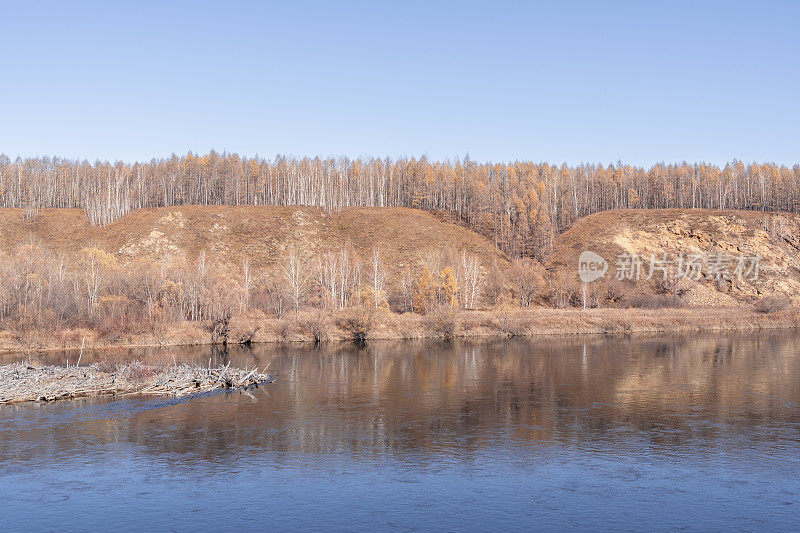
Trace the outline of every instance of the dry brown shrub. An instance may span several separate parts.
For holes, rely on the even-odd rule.
[[[284,319],[280,319],[277,324],[276,329],[276,333],[280,342],[288,342],[291,331],[291,324],[288,320]]]
[[[599,290],[601,293],[601,299],[604,304],[614,306],[624,302],[626,295],[632,291],[632,285],[613,278],[602,281]]]
[[[302,325],[303,330],[310,334],[316,344],[321,342],[327,340],[329,327],[328,322],[328,317],[324,310],[319,309],[310,317],[303,320]]]
[[[56,337],[58,343],[61,348],[80,347],[85,341],[86,345],[90,345],[94,343],[96,339],[96,334],[94,331],[84,328],[76,328],[72,329],[66,329],[59,331]]]
[[[368,337],[375,323],[375,316],[374,309],[369,306],[358,305],[345,311],[339,315],[338,325],[343,330],[355,341],[362,344]]]
[[[251,310],[244,314],[240,314],[232,317],[229,323],[229,334],[230,342],[241,344],[248,344],[253,341],[256,334],[267,320],[266,314],[260,309]]]
[[[463,332],[467,332],[477,330],[484,326],[484,322],[479,312],[471,311],[466,310],[459,313],[458,318],[458,329]]]
[[[447,340],[453,339],[458,330],[458,314],[456,310],[449,306],[439,306],[424,316],[423,321],[423,326],[427,332],[432,333],[432,336]]]
[[[396,332],[398,338],[405,339],[416,339],[421,337],[421,325],[423,318],[417,314],[412,312],[407,312],[400,314],[390,314],[382,317],[381,322],[385,329],[390,332]]]
[[[771,296],[765,297],[759,300],[754,304],[753,309],[756,313],[763,314],[770,314],[785,310],[791,306],[791,302],[787,297],[774,295],[776,296]]]
[[[534,304],[537,297],[543,290],[545,286],[544,276],[545,272],[541,264],[534,259],[523,257],[513,261],[510,271],[510,280],[513,286],[517,304],[521,307],[526,308]]]
[[[509,314],[501,316],[501,331],[507,336],[512,337],[523,336],[529,334],[532,328],[532,322],[531,318],[520,314]]]
[[[631,324],[628,322],[616,322],[612,320],[605,320],[600,323],[600,328],[604,334],[609,334],[630,333],[631,329]]]
[[[682,301],[677,295],[667,294],[641,294],[632,296],[626,299],[627,307],[645,309],[679,308],[684,306]]]

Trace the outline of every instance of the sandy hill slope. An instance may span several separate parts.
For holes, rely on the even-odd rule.
[[[317,208],[258,206],[183,206],[179,207],[139,209],[104,228],[91,227],[83,211],[76,209],[43,209],[34,221],[25,221],[21,209],[0,209],[0,251],[33,241],[42,244],[56,252],[69,255],[85,247],[94,246],[116,255],[121,261],[146,256],[155,257],[182,253],[192,260],[204,251],[208,259],[239,265],[247,257],[254,267],[273,267],[280,261],[288,246],[295,245],[310,254],[339,249],[349,243],[362,259],[370,258],[373,245],[379,245],[390,273],[416,263],[424,253],[433,250],[455,257],[462,250],[478,255],[482,263],[488,266],[497,262],[503,268],[508,260],[486,239],[469,230],[442,221],[423,211],[404,208],[350,208],[333,215]]]
[[[557,238],[553,252],[547,261],[549,268],[578,284],[578,257],[585,250],[596,252],[609,262],[607,275],[592,286],[595,291],[612,285],[619,289],[641,294],[666,293],[678,295],[686,305],[741,305],[769,295],[783,295],[793,298],[800,298],[800,217],[790,214],[743,211],[689,210],[625,210],[604,212],[584,217]],[[624,258],[618,264],[620,254],[639,254],[642,262],[640,279],[616,282],[614,278],[619,274],[630,272],[628,260]],[[702,273],[699,280],[682,277],[677,271],[681,254],[685,273],[690,255],[703,257]],[[648,280],[652,253],[658,261],[665,259],[675,261],[668,265],[670,282],[664,284],[657,280],[663,277],[663,270],[655,270],[652,279]],[[745,259],[744,268],[750,268],[756,255],[760,256],[758,278],[752,280],[753,272],[743,272],[740,280],[736,271],[740,257]],[[721,262],[727,266],[729,280],[715,266]]]

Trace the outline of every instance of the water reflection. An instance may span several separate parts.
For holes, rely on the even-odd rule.
[[[643,446],[670,455],[724,446],[728,453],[739,454],[768,443],[796,446],[800,433],[800,354],[795,333],[763,335],[712,335],[684,337],[547,339],[445,343],[383,342],[360,347],[333,345],[320,348],[259,346],[224,352],[207,348],[152,350],[123,356],[187,360],[200,364],[268,365],[278,381],[253,393],[220,394],[176,403],[150,400],[10,407],[0,409],[0,460],[5,464],[41,461],[46,456],[69,457],[88,445],[102,447],[119,442],[135,444],[137,452],[213,461],[259,453],[336,455],[367,460],[386,456],[420,462],[446,457],[469,460],[483,449],[523,450],[555,444],[609,446],[619,453],[641,453]],[[88,361],[108,354],[85,354]]]
[[[796,333],[640,338],[585,338],[429,343],[372,343],[365,347],[334,345],[320,348],[264,346],[224,351],[203,348],[85,353],[84,361],[146,359],[156,362],[189,361],[200,364],[268,365],[278,381],[249,393],[217,394],[186,400],[128,398],[110,401],[0,407],[0,519],[7,530],[180,530],[250,528],[329,530],[419,529],[442,530],[619,529],[796,530],[800,461],[800,347]],[[42,354],[56,363],[77,354]]]

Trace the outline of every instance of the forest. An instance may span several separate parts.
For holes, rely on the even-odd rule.
[[[335,210],[353,206],[372,207],[396,206],[411,207],[442,213],[493,240],[494,244],[510,256],[542,259],[551,249],[554,237],[584,215],[611,209],[707,208],[797,212],[800,208],[800,166],[748,163],[735,160],[721,166],[703,163],[656,164],[648,168],[623,163],[567,165],[526,162],[499,164],[474,162],[467,157],[451,161],[431,161],[427,158],[296,158],[281,156],[268,159],[213,152],[203,155],[188,154],[142,163],[94,162],[44,157],[13,160],[0,154],[0,206],[22,208],[31,219],[42,207],[83,208],[93,225],[107,225],[137,208],[186,205],[309,205]]]
[[[32,332],[48,332],[43,340],[23,341],[27,346],[43,346],[54,338],[64,345],[74,345],[87,329],[112,339],[121,334],[154,331],[172,324],[201,324],[215,342],[228,339],[231,321],[242,317],[277,328],[300,328],[319,340],[333,319],[353,337],[366,337],[377,316],[439,316],[438,329],[451,330],[457,310],[586,306],[586,295],[565,280],[546,273],[541,264],[557,235],[582,216],[609,209],[698,208],[799,211],[800,168],[734,161],[722,167],[704,164],[660,164],[647,168],[621,164],[564,166],[525,162],[506,164],[477,163],[468,159],[440,162],[418,159],[277,158],[270,160],[211,152],[133,164],[77,161],[55,158],[15,159],[0,155],[0,207],[22,208],[26,219],[34,222],[44,208],[82,208],[93,226],[107,226],[137,208],[193,205],[317,206],[334,213],[348,207],[411,207],[430,211],[485,235],[512,260],[508,267],[480,263],[477,256],[461,249],[442,254],[421,250],[416,266],[390,276],[379,247],[361,258],[350,246],[316,255],[294,247],[285,250],[275,269],[253,268],[247,260],[237,264],[173,255],[159,259],[140,257],[124,264],[114,254],[92,246],[67,254],[56,253],[41,242],[22,242],[0,260],[0,324],[17,339],[31,338]],[[591,295],[590,307],[600,306],[599,293]],[[643,306],[629,301],[625,306]]]

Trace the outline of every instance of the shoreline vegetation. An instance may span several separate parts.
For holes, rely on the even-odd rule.
[[[724,231],[699,230],[692,217],[693,233],[675,244],[696,250],[683,241],[692,237],[730,249],[742,242],[762,243],[764,281],[740,283],[735,279],[717,279],[708,272],[685,285],[666,278],[605,279],[582,287],[566,251],[562,262],[541,263],[530,257],[506,257],[482,236],[413,209],[346,210],[337,216],[302,208],[194,208],[141,210],[95,233],[83,234],[82,214],[66,210],[43,211],[32,223],[7,220],[1,226],[18,233],[0,235],[0,294],[0,353],[135,347],[386,340],[581,334],[617,334],[789,328],[800,326],[800,309],[795,304],[800,287],[791,267],[794,256],[784,238],[754,227],[755,221],[726,241]],[[658,212],[651,234],[661,243],[661,223],[682,217],[680,213]],[[56,227],[67,219],[77,224],[66,232],[75,242],[61,239]],[[566,250],[590,249],[568,239],[558,245]],[[602,242],[618,242],[615,230],[602,238]],[[609,213],[606,218],[623,219],[626,213]],[[699,221],[720,216],[699,212]]]
[[[800,310],[793,308],[768,309],[714,308],[668,308],[646,309],[622,308],[566,309],[535,308],[531,309],[459,310],[441,308],[424,315],[409,313],[398,314],[387,311],[373,314],[360,311],[325,312],[304,310],[295,315],[279,319],[255,312],[234,316],[223,327],[213,321],[189,321],[156,325],[152,330],[133,333],[105,335],[100,331],[84,328],[53,330],[0,331],[0,353],[12,354],[51,351],[76,351],[80,349],[167,347],[213,345],[231,345],[342,342],[362,342],[370,340],[417,340],[424,339],[447,340],[454,338],[485,337],[518,337],[655,333],[701,332],[706,331],[756,331],[764,329],[790,329],[800,327]]]
[[[148,365],[138,361],[119,365],[97,363],[86,366],[45,366],[32,362],[23,362],[0,365],[0,406],[28,402],[46,402],[103,396],[148,395],[183,397],[204,393],[219,389],[232,390],[244,390],[271,382],[272,377],[256,368],[250,369],[239,369],[223,366],[206,368],[187,364]]]
[[[217,367],[181,364],[163,355],[131,361],[117,349],[214,345],[230,345],[355,342],[415,339],[450,340],[455,338],[593,335],[623,335],[723,331],[754,331],[800,327],[800,310],[780,306],[773,308],[660,308],[656,309],[606,308],[587,309],[509,308],[486,310],[460,310],[441,306],[424,315],[413,313],[396,314],[389,311],[365,314],[363,308],[335,313],[318,310],[302,310],[295,316],[280,319],[253,312],[232,317],[221,332],[218,321],[190,321],[162,324],[151,331],[106,337],[96,330],[81,328],[58,331],[25,331],[22,335],[0,330],[0,353],[24,355],[19,361],[0,365],[0,406],[33,402],[48,402],[105,396],[119,397],[156,395],[180,398],[218,390],[246,390],[272,381],[266,370]],[[74,351],[99,350],[101,355],[88,365],[80,366],[65,359],[66,365],[46,365],[36,362],[35,352]]]

